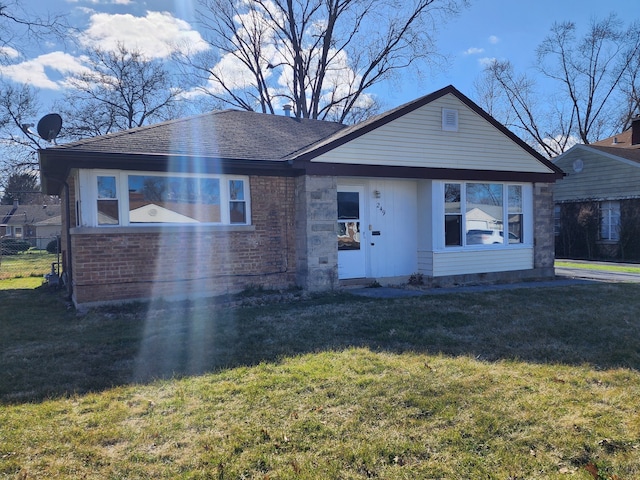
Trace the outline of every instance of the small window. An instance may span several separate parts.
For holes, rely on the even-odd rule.
[[[98,224],[101,225],[119,225],[119,210],[116,187],[116,176],[98,176],[97,179],[98,197],[97,202]]]
[[[445,246],[462,246],[462,221],[461,198],[461,184],[446,183],[445,186]]]
[[[244,180],[229,180],[229,200],[230,222],[232,224],[246,224],[246,203],[244,191]]]
[[[450,109],[442,108],[442,131],[458,131],[458,111],[454,109]]]
[[[508,197],[508,243],[523,243],[523,209],[522,186],[518,185],[508,185],[507,193]]]

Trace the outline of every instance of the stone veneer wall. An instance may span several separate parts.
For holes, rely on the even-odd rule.
[[[550,276],[554,275],[555,250],[554,219],[553,184],[543,183],[536,183],[534,186],[534,269],[538,269],[547,272]]]
[[[338,286],[338,274],[337,270],[338,256],[336,231],[337,219],[337,186],[336,177],[322,176],[301,176],[296,179],[296,241],[297,263],[297,283],[306,290],[313,291],[331,290]]]
[[[210,296],[237,292],[251,286],[270,288],[287,288],[296,283],[295,229],[293,222],[295,207],[294,203],[295,179],[286,177],[251,176],[250,180],[251,206],[251,226],[172,226],[77,228],[72,230],[73,270],[73,299],[78,306],[155,298],[177,299]]]

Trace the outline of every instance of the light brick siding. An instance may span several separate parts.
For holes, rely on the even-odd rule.
[[[77,305],[103,303],[113,301],[163,297],[172,299],[210,296],[239,291],[249,286],[261,286],[267,288],[286,288],[296,283],[295,233],[293,224],[295,179],[282,177],[255,177],[250,177],[252,227],[199,227],[135,228],[107,228],[79,229],[72,236],[73,259],[74,299]]]
[[[543,270],[547,269],[551,269],[550,273],[552,276],[555,256],[554,240],[555,242],[554,229],[554,213],[553,190],[553,184],[541,183],[534,184],[534,268]]]
[[[336,231],[337,221],[337,182],[336,177],[322,176],[301,176],[296,179],[296,199],[298,206],[296,213],[297,269],[297,281],[299,285],[310,291],[330,290],[338,286],[338,255]]]

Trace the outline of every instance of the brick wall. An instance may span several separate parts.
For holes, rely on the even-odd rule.
[[[166,228],[144,227],[79,229],[72,234],[74,301],[79,305],[158,297],[175,299],[209,296],[240,291],[248,286],[261,286],[267,288],[286,288],[294,284],[296,280],[294,214],[294,179],[281,177],[255,177],[250,177],[252,227],[203,227],[171,226]]]

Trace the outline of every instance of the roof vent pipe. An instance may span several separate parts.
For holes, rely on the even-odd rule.
[[[618,136],[614,137],[612,144],[615,145],[616,145],[620,142],[618,142],[618,137],[616,137]]]
[[[284,105],[283,108],[285,115],[285,116],[289,117],[291,116],[292,106],[288,104],[286,105]]]

